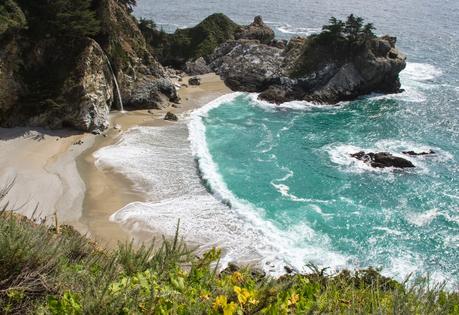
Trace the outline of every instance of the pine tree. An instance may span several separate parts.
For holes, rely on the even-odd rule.
[[[92,0],[87,0],[20,0],[21,7],[25,8],[27,16],[30,21],[30,31],[40,36],[44,34],[49,34],[57,37],[78,38],[96,35],[100,29],[100,23],[96,16],[96,12],[91,8]]]
[[[56,30],[59,36],[70,37],[77,37],[94,36],[100,31],[100,22],[97,20],[95,11],[91,9],[91,0],[56,0],[50,4],[51,11],[53,12],[54,18],[50,23]]]
[[[329,24],[323,26],[322,30],[326,32],[331,36],[329,37],[341,37],[344,31],[345,24],[343,21],[339,20],[335,17],[331,17],[329,20]]]

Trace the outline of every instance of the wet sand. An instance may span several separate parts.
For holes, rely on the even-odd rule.
[[[231,92],[216,74],[203,75],[201,86],[182,87],[178,92],[182,102],[175,107],[171,104],[162,109],[130,111],[124,113],[112,112],[110,116],[110,129],[102,135],[95,135],[67,130],[52,131],[38,128],[24,128],[0,129],[0,185],[4,186],[14,180],[15,184],[3,202],[9,201],[9,208],[30,217],[40,218],[50,224],[58,223],[71,225],[84,234],[109,247],[120,241],[128,241],[134,238],[138,241],[144,241],[160,236],[150,232],[140,232],[134,236],[108,219],[111,215],[131,202],[144,201],[144,195],[135,188],[134,184],[114,169],[108,170],[101,170],[96,167],[93,153],[103,147],[116,143],[122,134],[132,127],[139,126],[158,126],[175,123],[163,120],[165,115],[169,110],[179,116],[186,115],[194,109],[204,105],[216,98]],[[184,77],[178,84],[188,84],[188,77]]]
[[[109,217],[127,204],[138,201],[145,201],[143,193],[137,190],[132,182],[114,169],[108,170],[101,170],[96,167],[93,153],[102,147],[114,144],[125,131],[132,127],[140,125],[145,126],[161,126],[167,124],[174,124],[174,122],[165,121],[164,116],[169,110],[178,116],[185,115],[195,109],[206,104],[214,99],[231,92],[215,74],[201,76],[202,82],[201,86],[192,86],[180,89],[179,94],[181,101],[177,108],[170,106],[160,110],[144,110],[121,113],[113,113],[111,119],[111,129],[107,133],[107,137],[98,136],[93,146],[77,158],[78,170],[87,188],[83,204],[83,214],[77,225],[78,229],[100,242],[112,246],[120,241],[128,241],[134,238],[138,243],[162,236],[151,232],[143,232],[141,227],[126,230],[117,224],[110,221]],[[184,77],[182,81],[188,83],[188,78]],[[135,236],[128,231],[137,231]],[[133,224],[142,224],[138,222]]]

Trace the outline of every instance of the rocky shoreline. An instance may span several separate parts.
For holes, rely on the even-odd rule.
[[[395,48],[396,38],[388,36],[375,37],[372,29],[351,15],[346,22],[336,21],[325,27],[322,33],[304,38],[295,36],[289,41],[276,40],[273,32],[258,15],[252,24],[245,26],[238,25],[222,14],[213,14],[193,28],[177,30],[174,34],[167,34],[157,29],[152,21],[138,20],[132,15],[129,6],[118,0],[97,0],[94,8],[83,8],[94,26],[84,32],[79,28],[68,26],[63,33],[52,29],[57,21],[38,22],[44,12],[38,12],[34,6],[17,0],[8,0],[4,7],[10,22],[0,28],[0,127],[30,126],[56,129],[66,127],[97,133],[108,129],[108,115],[111,110],[156,109],[180,102],[173,80],[178,77],[176,70],[169,71],[165,66],[174,67],[191,75],[197,75],[216,72],[231,90],[260,93],[260,99],[275,103],[299,100],[327,104],[354,99],[369,93],[396,93],[401,91],[398,75],[406,67],[406,57]],[[59,19],[59,14],[49,17]]]

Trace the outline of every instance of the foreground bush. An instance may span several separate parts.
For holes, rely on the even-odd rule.
[[[416,280],[409,286],[384,277],[372,269],[351,273],[346,271],[333,276],[328,276],[312,266],[310,275],[295,275],[272,279],[248,269],[229,268],[220,273],[216,270],[221,251],[214,249],[198,258],[176,237],[171,241],[163,240],[161,246],[135,247],[131,244],[123,245],[112,251],[104,250],[69,227],[50,228],[9,212],[0,211],[0,314],[229,314],[310,314],[329,313],[352,314],[459,314],[459,294],[443,292],[442,287],[430,287],[427,279]]]

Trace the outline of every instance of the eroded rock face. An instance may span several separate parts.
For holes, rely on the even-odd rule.
[[[358,160],[359,160],[364,162],[372,167],[377,168],[385,168],[389,167],[400,168],[411,168],[415,167],[412,162],[403,158],[395,156],[389,153],[385,152],[373,153],[371,152],[367,153],[362,151],[350,155]]]
[[[108,66],[105,54],[97,42],[88,38],[88,44],[81,54],[78,61],[75,69],[64,85],[64,89],[62,94],[66,102],[65,110],[65,114],[60,117],[62,124],[73,126],[78,129],[93,132],[102,131],[109,127],[108,118],[109,112],[114,99],[114,86],[111,72]]]
[[[175,88],[166,71],[162,65],[153,57],[144,37],[138,26],[137,22],[118,1],[110,0],[101,0],[100,5],[102,28],[110,31],[104,34],[101,46],[107,53],[113,65],[120,87],[125,107],[135,109],[144,108],[148,109],[164,107],[167,101],[175,102],[179,101]]]
[[[224,80],[227,85],[233,90],[250,92],[260,92],[260,99],[276,103],[297,100],[301,100],[332,104],[347,100],[352,100],[360,96],[374,92],[385,93],[395,93],[400,92],[399,73],[406,67],[406,57],[395,48],[396,38],[386,36],[372,39],[348,55],[343,55],[335,59],[320,55],[320,47],[311,52],[315,57],[313,69],[303,69],[305,61],[301,61],[309,48],[309,39],[299,38],[293,38],[284,49],[262,44],[257,41],[244,40],[230,41],[220,46],[211,57],[210,65]]]
[[[273,30],[264,23],[261,16],[256,16],[252,24],[245,26],[241,27],[240,29],[235,32],[235,39],[258,40],[260,43],[267,44],[271,43],[274,39],[275,35]]]
[[[147,45],[134,17],[130,15],[126,7],[116,0],[101,0],[96,2],[95,12],[101,24],[101,32],[93,37],[98,40],[81,37],[70,38],[65,37],[59,38],[45,33],[32,39],[22,23],[10,23],[7,28],[0,31],[0,126],[4,127],[25,126],[29,125],[53,128],[71,127],[86,131],[100,132],[108,127],[108,114],[115,100],[114,96],[113,72],[117,79],[125,108],[160,108],[172,102],[179,102],[176,89],[165,70],[151,54],[151,48]],[[114,72],[110,71],[109,62]]]
[[[212,72],[211,68],[208,66],[204,58],[200,57],[194,61],[190,61],[186,62],[185,69],[185,71],[188,75],[193,76],[207,74],[211,72]]]
[[[239,40],[237,41],[229,41],[218,48],[211,58],[213,60],[210,65],[224,80],[227,86],[234,90],[250,92],[260,92],[266,89],[270,85],[273,80],[286,77],[283,67],[284,57],[281,49],[267,45],[261,44],[256,40]]]

